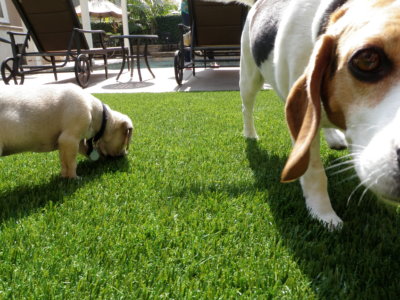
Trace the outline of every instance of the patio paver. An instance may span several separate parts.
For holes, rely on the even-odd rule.
[[[109,78],[105,80],[104,70],[100,69],[93,72],[89,81],[89,86],[85,89],[91,93],[128,93],[147,92],[154,93],[184,91],[216,91],[239,90],[239,68],[235,67],[211,69],[196,68],[196,76],[193,78],[191,70],[184,70],[184,78],[182,86],[178,86],[175,80],[173,67],[151,67],[156,77],[154,79],[146,68],[142,68],[142,72],[143,82],[139,81],[138,74],[135,69],[132,79],[128,70],[124,71],[118,81],[116,79],[120,68],[109,68]],[[58,73],[59,80],[56,82],[52,73],[37,74],[26,76],[24,85],[35,86],[39,84],[45,84],[76,83],[74,72],[66,72],[64,73]],[[267,84],[264,88],[268,89]],[[0,79],[0,84],[3,84]]]

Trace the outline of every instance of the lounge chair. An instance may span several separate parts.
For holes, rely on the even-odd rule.
[[[196,68],[201,67],[217,68],[219,63],[231,62],[230,66],[237,66],[240,59],[240,45],[241,33],[244,25],[248,10],[246,6],[234,3],[227,4],[200,0],[189,0],[189,6],[190,26],[179,24],[181,35],[181,39],[179,49],[175,53],[174,61],[175,77],[177,83],[181,85],[183,78],[183,70],[186,68],[191,68],[194,77]],[[184,57],[185,50],[190,53],[191,61],[186,63]],[[190,44],[185,43],[184,37],[188,39]]]
[[[52,70],[57,81],[57,70],[66,66],[70,62],[74,62],[73,70],[78,84],[83,87],[87,87],[92,69],[92,59],[96,57],[101,57],[104,61],[105,76],[108,77],[108,58],[113,55],[121,52],[121,47],[107,47],[105,41],[106,33],[102,30],[96,30],[86,31],[81,29],[81,25],[71,0],[12,0],[27,29],[27,33],[8,32],[11,40],[5,41],[11,44],[13,56],[5,59],[2,63],[0,68],[3,81],[8,84],[12,81],[16,84],[23,84],[25,75],[28,74],[38,73],[47,70]],[[89,48],[87,41],[85,37],[85,33],[95,34],[100,44],[98,48]],[[40,57],[47,62],[39,65],[28,65],[26,62],[29,57]],[[36,52],[27,52],[28,40],[32,39],[38,51]],[[17,37],[23,35],[24,40],[22,44],[17,44]]]

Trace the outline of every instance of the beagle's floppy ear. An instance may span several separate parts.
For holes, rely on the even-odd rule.
[[[298,178],[304,174],[308,167],[310,156],[310,146],[319,129],[321,114],[321,99],[320,95],[324,74],[330,63],[335,46],[335,41],[333,37],[328,35],[323,35],[317,42],[309,63],[304,73],[296,82],[293,86],[286,101],[286,118],[294,144],[292,151],[281,174],[281,182],[287,182],[292,181]]]

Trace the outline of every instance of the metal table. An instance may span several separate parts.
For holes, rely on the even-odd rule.
[[[123,40],[128,38],[129,42],[129,54],[126,54],[125,51],[122,51],[123,57],[121,68],[117,77],[117,81],[125,68],[125,64],[128,60],[128,70],[130,65],[131,73],[131,77],[133,76],[134,60],[135,58],[137,65],[138,73],[140,81],[142,81],[141,71],[140,66],[140,58],[144,58],[147,67],[154,79],[155,77],[149,65],[148,60],[148,41],[152,39],[157,39],[159,35],[150,35],[135,34],[131,35],[121,35],[111,36],[111,38],[116,39],[120,39],[121,48],[124,49],[124,44]],[[144,41],[144,50],[143,54],[140,54],[140,46],[142,41]],[[134,44],[136,44],[136,54],[134,51]]]

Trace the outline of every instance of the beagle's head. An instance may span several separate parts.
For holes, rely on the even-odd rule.
[[[349,1],[333,14],[324,34],[319,37],[305,72],[293,86],[287,100],[286,109],[287,122],[295,143],[291,154],[282,173],[282,181],[294,180],[304,174],[308,167],[310,145],[321,125],[321,108],[325,110],[327,117],[332,124],[344,131],[354,158],[355,169],[363,184],[384,199],[400,201],[400,1],[391,0]]]

